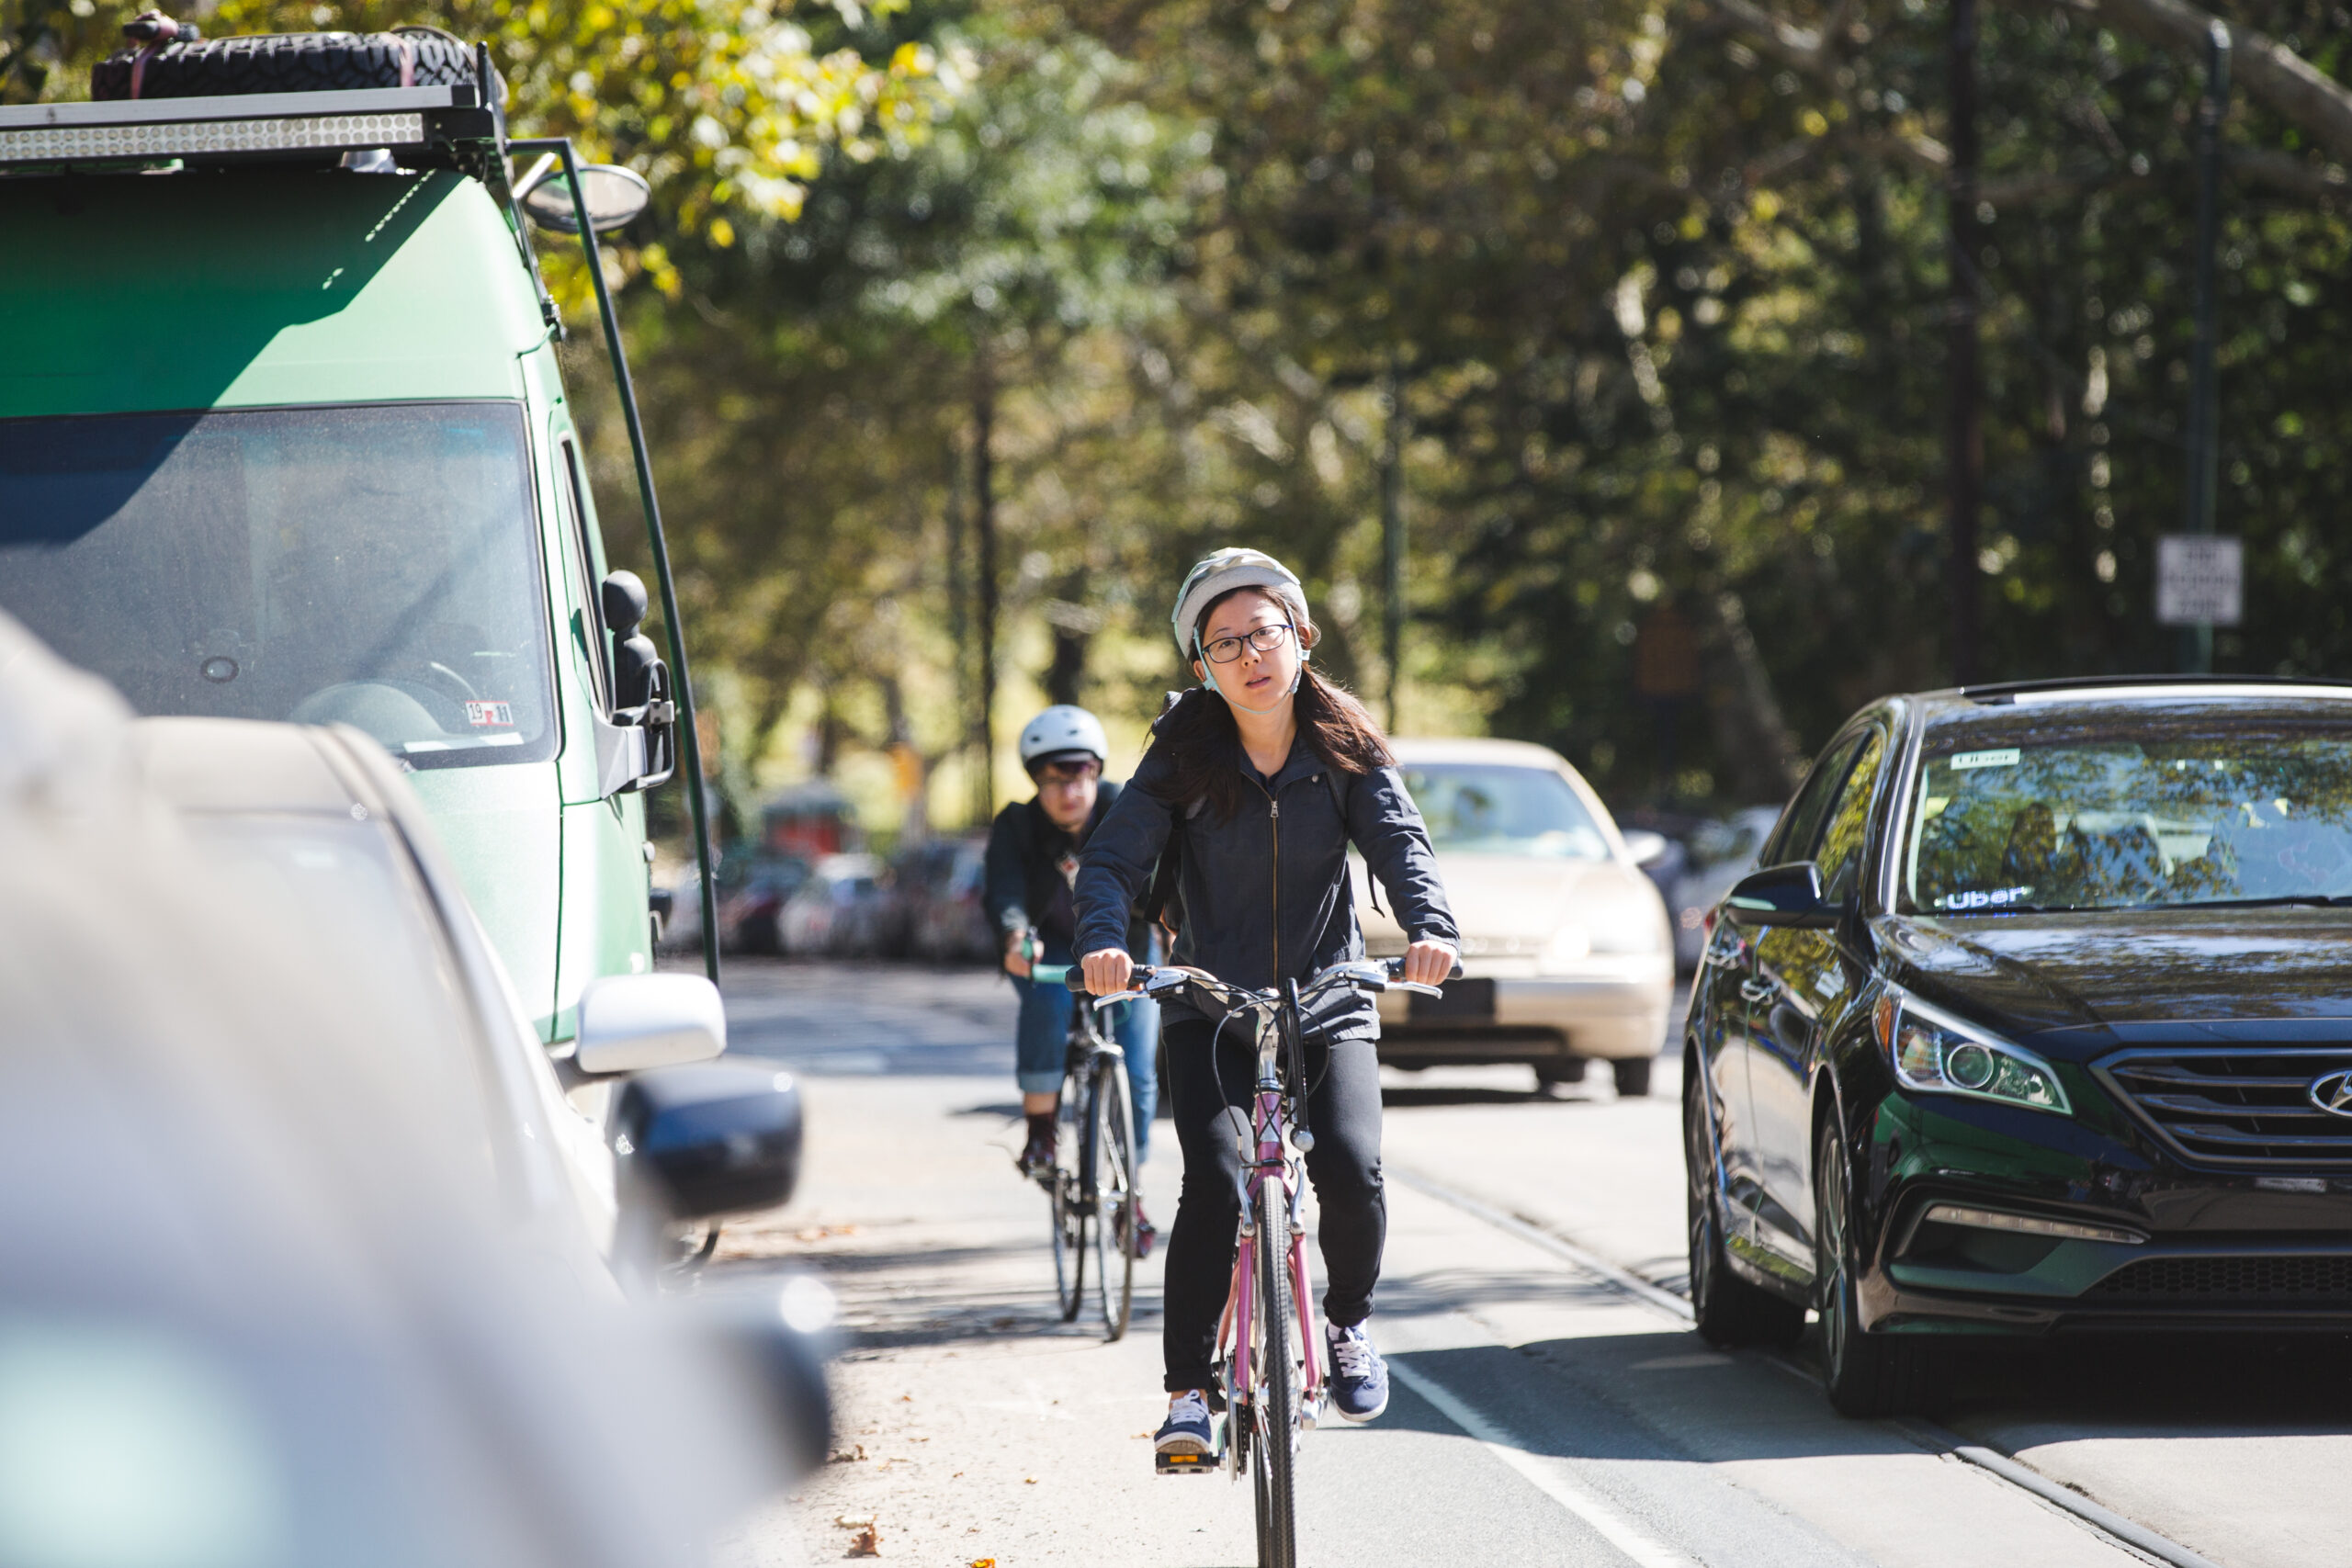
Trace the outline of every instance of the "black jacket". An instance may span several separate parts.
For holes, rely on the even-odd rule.
[[[1049,942],[1067,944],[1073,942],[1076,925],[1070,888],[1058,865],[1065,853],[1074,855],[1102,823],[1122,793],[1120,784],[1106,780],[1099,785],[1096,806],[1084,829],[1075,835],[1055,825],[1035,800],[1007,805],[992,822],[984,864],[983,907],[991,925],[1001,935],[1012,930],[1033,929]],[[1146,961],[1149,930],[1138,917],[1130,922],[1128,943],[1138,961]]]
[[[1234,765],[1242,768],[1262,808],[1245,808],[1227,822],[1206,808],[1186,815],[1178,891],[1183,912],[1171,963],[1199,967],[1236,986],[1261,988],[1363,955],[1345,855],[1351,842],[1387,893],[1399,922],[1412,939],[1459,940],[1421,818],[1395,767],[1329,779],[1329,769],[1301,738],[1272,781],[1262,780],[1236,746]],[[1125,914],[1149,884],[1177,812],[1159,795],[1174,768],[1157,739],[1121,796],[1086,842],[1076,890],[1079,955],[1122,944]],[[1378,1034],[1376,1004],[1363,992],[1341,991],[1322,998],[1307,1021],[1309,1031],[1338,1039]],[[1171,1021],[1202,1016],[1199,1009],[1173,997],[1164,1004]]]

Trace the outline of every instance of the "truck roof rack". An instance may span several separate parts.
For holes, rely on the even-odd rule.
[[[0,107],[0,168],[171,159],[242,162],[386,149],[407,166],[450,164],[484,176],[504,141],[503,115],[496,105],[485,105],[474,83],[440,85]]]

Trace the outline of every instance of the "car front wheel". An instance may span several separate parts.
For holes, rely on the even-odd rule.
[[[1820,1133],[1815,1170],[1816,1272],[1826,1389],[1832,1406],[1848,1416],[1871,1417],[1922,1412],[1937,1403],[1940,1366],[1937,1347],[1916,1338],[1870,1332],[1861,1325],[1857,1308],[1857,1247],[1851,1231],[1853,1173],[1843,1134],[1833,1117]]]
[[[1705,1099],[1705,1072],[1694,1058],[1686,1058],[1683,1093],[1687,1179],[1686,1187],[1690,1292],[1696,1328],[1710,1344],[1727,1348],[1744,1346],[1786,1347],[1795,1342],[1804,1326],[1805,1310],[1734,1274],[1727,1261],[1714,1171],[1713,1145]]]

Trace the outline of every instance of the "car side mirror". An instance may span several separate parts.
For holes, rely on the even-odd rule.
[[[575,205],[572,190],[560,169],[553,169],[518,193],[518,199],[535,223],[560,233],[577,234],[581,229],[580,205],[584,205],[589,222],[598,234],[612,231],[633,220],[650,204],[650,185],[633,170],[616,165],[589,164],[578,168],[581,202]]]
[[[1622,836],[1629,856],[1637,866],[1649,867],[1667,854],[1670,841],[1663,835],[1652,830],[1635,829],[1624,831]]]
[[[605,976],[590,983],[582,995],[573,1064],[580,1072],[597,1075],[633,1072],[711,1060],[725,1052],[727,1033],[723,1004],[717,987],[699,974],[651,974]]]
[[[767,1066],[717,1063],[642,1072],[623,1083],[615,1111],[612,1134],[624,1202],[657,1211],[671,1221],[704,1220],[773,1208],[788,1201],[797,1184],[802,1151],[802,1111],[799,1093],[791,1075]]]
[[[670,780],[675,766],[674,705],[669,671],[653,642],[639,630],[650,603],[642,580],[627,569],[616,569],[605,578],[599,587],[599,603],[605,626],[614,637],[613,685],[614,722],[598,732],[601,794],[646,791]]]
[[[1805,860],[1756,871],[1735,885],[1724,902],[1728,918],[1740,924],[1811,928],[1825,928],[1836,925],[1841,911],[1825,898],[1816,864]]]

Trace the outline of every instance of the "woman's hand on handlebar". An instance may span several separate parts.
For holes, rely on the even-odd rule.
[[[1123,948],[1108,948],[1086,954],[1081,961],[1087,990],[1095,997],[1107,997],[1126,989],[1134,966],[1131,955]]]
[[[1455,947],[1442,941],[1425,939],[1413,942],[1405,954],[1402,978],[1408,982],[1431,986],[1440,985],[1452,976],[1458,955]]]

